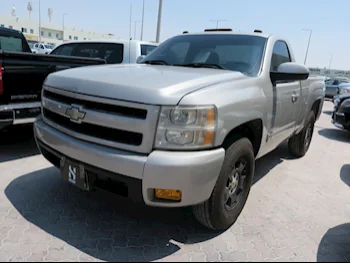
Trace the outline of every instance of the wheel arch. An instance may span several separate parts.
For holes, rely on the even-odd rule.
[[[227,149],[237,138],[238,137],[245,137],[249,139],[253,146],[255,158],[258,154],[261,146],[263,133],[263,123],[262,119],[255,119],[250,121],[249,121],[238,126],[232,129],[226,136],[222,144],[223,149]]]

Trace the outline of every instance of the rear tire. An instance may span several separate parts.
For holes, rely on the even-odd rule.
[[[219,177],[209,200],[203,203],[193,207],[193,212],[196,219],[202,224],[208,228],[215,230],[226,230],[235,223],[242,211],[247,201],[253,180],[255,167],[255,159],[253,147],[250,141],[246,138],[236,138],[231,145],[226,151],[225,158]]]
[[[314,129],[314,125],[316,121],[315,112],[311,111],[308,116],[308,118],[305,126],[302,131],[298,134],[297,134],[290,138],[288,142],[289,150],[295,157],[299,158],[305,156],[305,155],[309,149],[312,140]]]

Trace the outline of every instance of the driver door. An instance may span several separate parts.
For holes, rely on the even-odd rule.
[[[300,81],[288,81],[284,82],[280,82],[272,86],[273,92],[273,98],[272,121],[269,135],[269,139],[275,147],[292,135],[296,128],[296,123],[298,108],[300,104],[301,94],[301,86]],[[291,62],[291,56],[286,42],[282,41],[277,41],[274,46],[271,64],[271,71],[276,71],[281,64],[287,62]]]

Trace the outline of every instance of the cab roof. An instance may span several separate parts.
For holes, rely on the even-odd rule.
[[[123,44],[127,44],[131,42],[133,42],[141,44],[153,45],[158,46],[159,44],[159,43],[143,41],[135,40],[114,39],[113,39],[95,39],[91,40],[74,40],[62,43],[60,45],[66,44],[79,43],[77,44],[86,43],[97,43],[95,42],[102,43],[108,43]]]
[[[206,31],[202,32],[198,32],[190,33],[187,31],[185,31],[183,35],[242,35],[255,36],[259,36],[264,38],[268,38],[272,35],[270,34],[263,33],[257,32],[241,32],[233,31],[229,29],[207,29]],[[259,30],[254,30],[257,31]]]

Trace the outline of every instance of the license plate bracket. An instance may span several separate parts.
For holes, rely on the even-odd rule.
[[[85,191],[89,191],[91,190],[91,186],[89,182],[89,178],[85,170],[85,168],[83,164],[75,162],[66,158],[62,158],[60,164],[61,178],[65,181],[66,181],[75,186]]]
[[[32,118],[36,118],[41,112],[41,108],[39,107],[35,107],[37,108],[33,108],[15,109],[14,111],[15,119],[21,119]]]

